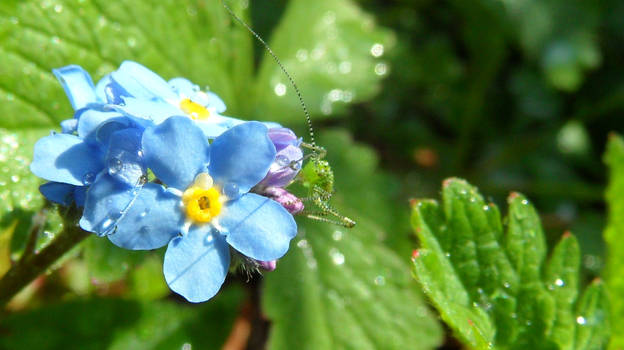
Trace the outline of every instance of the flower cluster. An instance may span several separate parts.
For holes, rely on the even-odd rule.
[[[61,122],[62,133],[53,132],[36,143],[31,169],[34,174],[49,181],[40,187],[42,194],[52,202],[84,208],[79,224],[83,229],[107,238],[117,246],[133,250],[149,250],[167,245],[163,269],[169,287],[193,303],[208,300],[218,292],[228,272],[232,251],[267,269],[275,269],[275,260],[285,254],[298,229],[292,215],[304,209],[301,201],[284,189],[298,174],[303,156],[300,146],[301,140],[290,130],[273,123],[240,120],[222,115],[227,106],[216,94],[202,90],[184,77],[167,81],[138,63],[128,61],[94,85],[88,73],[78,66],[69,66],[54,70],[75,111],[73,118]]]

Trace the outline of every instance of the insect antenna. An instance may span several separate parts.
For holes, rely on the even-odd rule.
[[[299,100],[301,106],[305,115],[307,125],[310,136],[310,142],[313,147],[316,147],[313,128],[311,118],[301,93],[292,77],[288,72],[283,65],[280,60],[267,43],[244,21],[234,13],[232,9],[226,4],[224,0],[220,0],[222,4],[232,17],[243,26],[260,42],[275,61],[288,79],[294,90]]]

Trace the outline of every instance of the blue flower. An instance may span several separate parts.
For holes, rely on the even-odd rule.
[[[107,102],[113,108],[127,115],[151,120],[157,124],[172,116],[186,116],[194,120],[208,138],[214,138],[230,128],[245,121],[221,115],[226,109],[224,102],[215,94],[209,91],[203,91],[196,85],[184,78],[173,78],[168,82],[149,69],[133,61],[124,61],[117,70],[111,73],[100,82],[95,90],[102,91]]]
[[[166,187],[155,183],[147,183],[136,193],[126,190],[111,191],[111,181],[105,186],[93,186],[90,191],[100,192],[103,196],[91,196],[95,201],[91,203],[87,200],[81,226],[99,226],[108,220],[116,222],[116,227],[108,237],[116,245],[129,249],[154,249],[169,243],[164,260],[164,276],[170,288],[192,302],[201,302],[209,299],[216,294],[225,279],[230,264],[230,247],[250,258],[261,261],[270,261],[281,257],[288,250],[289,242],[296,234],[296,224],[291,214],[277,202],[249,191],[266,175],[275,157],[275,147],[267,135],[267,127],[260,122],[249,122],[235,126],[219,136],[210,145],[204,134],[189,118],[172,116],[160,124],[147,129],[143,135],[142,142],[146,165]],[[120,203],[113,217],[102,221],[95,213],[108,211],[113,203]],[[133,204],[123,211],[128,198],[133,198]]]

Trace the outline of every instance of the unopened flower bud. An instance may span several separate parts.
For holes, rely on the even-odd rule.
[[[274,271],[276,268],[276,264],[277,260],[273,260],[271,261],[257,261],[260,267],[265,270],[270,271]]]
[[[276,187],[268,187],[264,190],[264,194],[279,203],[292,214],[294,215],[304,210],[304,205],[302,201],[297,197],[291,193],[282,188]]]

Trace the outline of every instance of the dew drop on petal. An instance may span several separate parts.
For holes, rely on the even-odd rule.
[[[113,175],[116,174],[122,170],[123,166],[123,165],[122,161],[118,158],[111,158],[108,162],[108,170],[109,174]]]
[[[586,323],[586,319],[582,316],[578,316],[576,319],[577,324],[581,325],[585,325]]]
[[[555,285],[559,287],[561,287],[565,285],[564,281],[561,279],[559,278],[555,280]]]
[[[204,239],[204,245],[209,245],[213,243],[214,237],[212,233],[208,233]]]
[[[89,173],[84,174],[82,181],[85,186],[91,185],[95,179],[95,174],[91,172],[87,172]]]
[[[280,166],[288,166],[290,162],[288,158],[284,155],[277,155],[275,159],[275,162]]]
[[[229,198],[230,199],[235,199],[239,197],[240,196],[239,189],[238,185],[234,183],[226,183],[223,188],[223,194]]]

